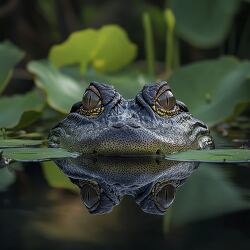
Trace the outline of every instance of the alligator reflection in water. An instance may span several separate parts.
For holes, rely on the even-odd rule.
[[[128,195],[133,196],[137,204],[147,213],[162,215],[173,202],[175,198],[176,191],[180,186],[184,184],[186,180],[198,166],[198,163],[188,162],[167,161],[162,158],[138,157],[129,158],[125,157],[85,157],[81,156],[77,158],[60,159],[55,161],[59,167],[70,179],[70,180],[80,188],[82,201],[91,214],[101,214],[111,212],[113,207],[119,204],[124,195]]]

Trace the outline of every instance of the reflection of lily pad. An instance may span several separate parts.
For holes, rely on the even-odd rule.
[[[240,162],[250,162],[250,150],[248,149],[216,149],[212,150],[191,150],[183,152],[176,153],[165,157],[170,160],[189,161],[210,162],[220,163],[224,163],[226,162],[230,163],[235,162],[235,163]]]
[[[166,214],[166,223],[175,226],[181,225],[192,222],[206,219],[240,210],[249,208],[250,204],[243,199],[242,192],[230,182],[226,175],[221,169],[215,168],[211,165],[200,165],[199,169],[197,170],[177,192],[175,201],[170,214]]]
[[[29,125],[35,121],[40,115],[45,103],[43,95],[36,90],[23,95],[17,95],[10,97],[2,97],[0,100],[0,128],[12,128],[16,126],[20,128]]]
[[[222,42],[225,38],[227,34],[232,23],[233,18],[237,10],[238,5],[240,1],[238,0],[174,0],[170,0],[169,6],[172,8],[176,18],[176,30],[178,34],[184,39],[188,41],[192,44],[201,47],[209,47],[214,46]]]
[[[106,72],[115,71],[120,69],[129,63],[135,58],[136,54],[136,46],[130,42],[125,31],[120,27],[116,25],[107,25],[98,30],[90,29],[83,30],[71,34],[71,35],[64,43],[57,45],[53,46],[50,52],[49,59],[57,66],[61,66],[69,64],[80,64],[81,72],[85,72],[88,64],[91,62],[96,70]]]
[[[63,149],[59,148],[7,148],[5,149],[1,149],[2,153],[3,151],[2,157],[5,158],[17,161],[25,162],[30,161],[43,161],[51,159],[63,158],[68,157],[77,157],[78,155],[79,154],[69,152]]]
[[[44,142],[41,140],[31,140],[15,139],[0,139],[0,148],[10,148],[15,147],[13,148],[19,147],[21,147],[34,146],[40,145]]]
[[[7,84],[12,74],[13,68],[21,59],[24,55],[25,54],[11,43],[6,41],[2,43],[0,43],[0,93],[3,91]]]
[[[223,57],[223,58],[195,63],[182,67],[174,72],[169,81],[177,98],[181,100],[187,104],[192,114],[211,125],[215,124],[222,121],[226,118],[232,115],[235,109],[236,105],[241,103],[250,102],[250,85],[247,79],[250,73],[250,63],[247,61],[241,63],[233,57]]]
[[[45,178],[50,186],[54,188],[62,188],[71,190],[77,192],[79,192],[79,188],[71,182],[67,176],[58,168],[54,162],[50,161],[48,162],[46,162],[42,163],[42,168],[44,175]]]
[[[36,61],[29,63],[28,68],[31,73],[35,74],[36,78],[35,77],[35,82],[37,86],[45,91],[47,95],[47,100],[49,105],[56,110],[63,113],[68,113],[70,109],[73,104],[81,99],[85,86],[81,86],[72,78],[61,72],[56,68],[47,62],[45,61]]]

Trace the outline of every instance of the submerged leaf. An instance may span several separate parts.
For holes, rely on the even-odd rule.
[[[24,55],[24,52],[19,49],[14,45],[11,43],[7,41],[0,43],[0,93],[4,90],[8,82],[8,81],[12,75],[12,72],[15,65],[21,60]]]
[[[0,168],[0,192],[6,191],[10,185],[11,185],[15,182],[16,178],[16,177],[15,173],[11,171],[7,168]]]
[[[41,114],[41,112],[45,104],[44,97],[39,91],[35,90],[22,95],[17,95],[10,97],[2,97],[0,100],[0,128],[12,128],[18,126],[19,128],[29,125],[35,121]]]
[[[211,165],[200,165],[199,169],[189,177],[186,183],[177,191],[176,198],[171,211],[171,219],[166,213],[166,223],[170,218],[170,224],[174,226],[180,226],[192,222],[206,219],[240,210],[249,208],[250,204],[243,199],[243,195],[240,189],[239,189],[232,184],[225,172],[221,169],[215,168]]]
[[[40,145],[44,142],[41,140],[32,140],[16,139],[0,139],[0,148],[13,148],[20,147],[35,146]]]
[[[135,58],[137,50],[136,46],[129,40],[125,31],[120,27],[116,25],[107,25],[98,30],[88,29],[72,33],[68,39],[61,44],[53,46],[50,52],[49,57],[53,64],[59,67],[68,64],[79,64],[83,74],[85,72],[89,63],[93,65],[96,70],[104,72],[110,72],[118,70],[130,63]]]
[[[62,188],[71,190],[77,192],[79,192],[79,188],[71,182],[67,176],[58,168],[54,162],[50,161],[48,162],[46,162],[42,163],[42,168],[44,175],[45,178],[50,186],[56,188]]]
[[[188,65],[176,70],[170,78],[169,82],[177,98],[187,104],[191,113],[210,125],[214,125],[217,123],[222,121],[231,116],[234,111],[236,106],[240,103],[250,102],[250,82],[246,80],[250,73],[250,62],[246,61],[241,63],[233,57],[223,57],[219,59],[208,60]]]
[[[60,148],[8,148],[0,150],[3,152],[2,157],[5,158],[17,161],[25,162],[30,161],[43,161],[52,159],[63,158],[72,157],[76,157],[79,155],[76,153],[72,153]]]
[[[223,163],[227,162],[229,163],[246,162],[250,162],[250,150],[248,149],[215,149],[211,150],[192,150],[176,153],[166,156],[166,159],[172,160],[183,161],[191,161],[208,162]]]
[[[177,34],[187,41],[196,46],[201,47],[212,47],[217,45],[221,43],[225,38],[229,30],[235,14],[236,14],[238,8],[239,0],[184,0],[186,1],[178,0],[170,0],[169,5],[172,9],[175,15],[176,21],[176,30]]]
[[[28,64],[28,68],[31,73],[35,74],[35,82],[37,86],[45,91],[47,95],[47,101],[50,106],[54,109],[60,112],[64,113],[68,113],[72,105],[77,101],[81,100],[84,89],[85,87],[83,83],[81,87],[74,79],[63,73],[46,61],[33,61]]]

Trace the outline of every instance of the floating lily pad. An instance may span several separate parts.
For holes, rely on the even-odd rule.
[[[250,68],[250,64],[248,61],[240,62],[236,59],[232,57],[221,57],[223,58],[212,60],[208,60],[188,65],[181,68],[175,71],[169,80],[169,82],[177,98],[186,103],[191,113],[210,125],[214,125],[222,121],[231,116],[235,112],[235,108],[237,105],[239,110],[239,105],[244,103],[250,102],[250,81],[247,80],[249,76]]]
[[[19,128],[27,126],[33,123],[41,114],[41,112],[45,104],[44,96],[39,91],[35,90],[23,95],[17,95],[9,97],[2,97],[0,100],[0,128],[12,128],[18,126]]]
[[[15,139],[0,139],[0,148],[15,148],[19,147],[36,146],[40,145],[44,142],[41,140],[31,140]]]
[[[226,163],[250,162],[250,150],[248,149],[216,149],[212,150],[191,150],[183,152],[181,152],[166,156],[166,159],[172,160],[185,161],[192,161],[205,162]]]
[[[24,54],[24,52],[19,49],[14,45],[11,43],[7,41],[0,43],[0,93],[4,90],[7,84],[9,79],[11,78],[13,71],[13,67],[23,58]]]
[[[1,149],[2,153],[2,157],[5,158],[17,161],[25,162],[32,161],[43,161],[52,159],[63,158],[72,157],[76,157],[79,155],[76,153],[72,153],[60,148],[7,148],[5,149]]]
[[[116,25],[107,25],[98,30],[88,29],[72,33],[68,39],[63,43],[52,47],[48,58],[58,67],[69,64],[79,64],[82,73],[86,71],[88,63],[92,63],[92,64],[96,70],[104,72],[109,72],[118,70],[131,62],[135,58],[137,51],[136,46],[129,40],[125,31],[120,27]]]
[[[175,0],[170,0],[169,5],[172,9],[175,15],[176,19],[176,32],[184,39],[194,45],[201,47],[212,47],[217,45],[221,43],[225,38],[231,26],[234,17],[237,11],[240,0]]]
[[[50,106],[54,109],[60,112],[64,113],[68,113],[73,104],[78,101],[81,100],[84,90],[87,86],[86,87],[83,83],[81,87],[81,85],[69,76],[63,73],[48,62],[46,61],[33,61],[28,64],[28,68],[31,73],[35,74],[35,82],[37,86],[45,91],[47,95],[47,101]]]

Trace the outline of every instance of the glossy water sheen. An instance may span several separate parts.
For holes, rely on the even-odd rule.
[[[1,249],[17,248],[24,249],[153,249],[248,249],[250,245],[250,228],[249,194],[250,164],[206,164],[171,162],[160,159],[124,158],[110,158],[97,159],[83,158],[57,161],[57,164],[66,175],[83,190],[80,195],[75,191],[49,187],[41,172],[41,168],[35,167],[33,163],[28,164],[22,172],[17,165],[17,180],[4,190],[0,193]],[[169,189],[167,193],[170,199],[164,201],[164,188],[158,197],[156,206],[152,190],[162,190],[164,183],[175,187]],[[225,146],[226,141],[217,139],[218,144]],[[91,215],[88,210],[94,213],[101,212],[105,215]],[[100,186],[101,193],[97,194],[96,183]],[[163,214],[163,206],[168,207],[164,216],[158,214]],[[85,203],[80,200],[81,195]],[[101,203],[97,202],[100,197]]]

